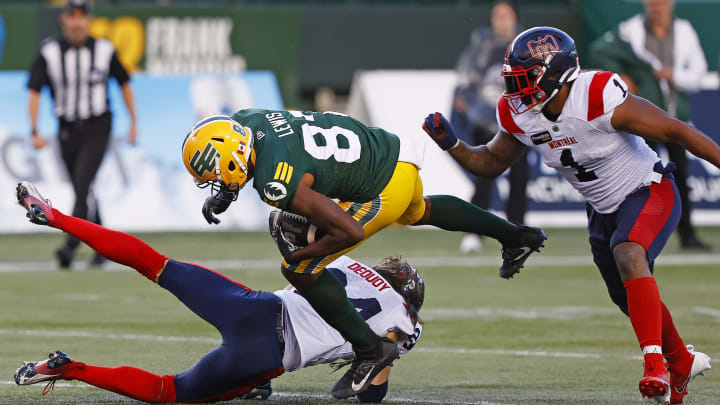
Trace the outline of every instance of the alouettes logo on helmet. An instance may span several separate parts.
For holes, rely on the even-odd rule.
[[[547,56],[551,56],[555,53],[559,52],[559,46],[556,39],[554,35],[549,34],[544,37],[539,37],[534,40],[530,40],[526,43],[530,52],[533,57],[538,59],[545,60]]]

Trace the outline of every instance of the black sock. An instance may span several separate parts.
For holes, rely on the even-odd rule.
[[[505,244],[518,244],[521,233],[520,227],[470,203],[453,196],[443,195],[428,196],[430,203],[430,213],[427,224],[447,230],[468,232],[491,237]]]

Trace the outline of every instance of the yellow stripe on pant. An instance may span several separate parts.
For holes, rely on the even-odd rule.
[[[332,261],[357,247],[374,234],[395,222],[405,225],[414,223],[421,219],[424,213],[425,205],[421,180],[416,167],[410,163],[398,162],[392,177],[379,196],[370,201],[360,203],[356,202],[343,201],[338,203],[341,208],[359,222],[365,232],[365,238],[359,243],[339,252],[327,256],[308,259],[295,264],[288,264],[283,258],[282,263],[288,270],[298,273],[316,274]]]

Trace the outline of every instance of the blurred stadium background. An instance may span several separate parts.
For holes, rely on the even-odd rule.
[[[125,67],[132,72],[138,119],[139,144],[133,147],[126,143],[128,120],[118,88],[111,89],[114,140],[96,181],[106,226],[135,232],[169,256],[213,267],[252,287],[271,290],[283,287],[274,246],[265,230],[268,210],[248,187],[216,228],[208,226],[199,213],[207,191],[197,190],[182,166],[179,147],[186,132],[199,117],[248,107],[342,111],[425,145],[425,166],[421,173],[427,193],[452,194],[469,200],[473,181],[421,134],[420,123],[429,111],[450,112],[456,77],[453,69],[474,28],[488,24],[492,2],[468,0],[206,0],[97,0],[91,34],[112,40]],[[551,228],[546,251],[530,260],[526,270],[512,281],[498,279],[499,247],[489,242],[481,254],[463,255],[457,251],[461,236],[429,230],[390,229],[373,238],[352,256],[372,263],[387,254],[403,254],[424,273],[428,282],[425,335],[415,351],[395,367],[389,400],[398,403],[571,404],[640,404],[636,383],[641,367],[630,323],[611,305],[588,251],[583,202],[572,188],[531,154],[527,223]],[[60,384],[50,398],[41,398],[41,389],[15,387],[9,379],[21,360],[37,360],[50,350],[62,349],[82,360],[106,365],[133,364],[161,373],[178,372],[215,344],[213,331],[170,297],[129,270],[106,265],[104,271],[57,272],[52,250],[63,241],[61,234],[28,224],[13,195],[18,180],[32,180],[61,209],[69,213],[74,197],[56,147],[35,151],[30,145],[27,112],[27,71],[43,38],[60,34],[57,18],[62,1],[0,1],[0,368],[0,403],[126,403],[122,398],[78,384]],[[680,252],[674,237],[656,267],[661,291],[687,341],[720,358],[720,254]],[[589,69],[589,44],[621,21],[643,10],[642,0],[527,0],[516,2],[522,26],[551,25],[563,29],[577,40],[582,68]],[[692,122],[716,139],[720,138],[719,108],[720,0],[677,0],[676,15],[690,20],[699,35],[709,68],[701,91],[691,95]],[[701,238],[718,248],[720,217],[720,170],[691,158],[689,182]],[[337,376],[324,366],[281,377],[275,384],[276,400],[297,403],[332,402],[326,393]],[[720,371],[692,384],[689,404],[720,404]],[[53,138],[57,130],[49,97],[43,97],[39,133]],[[508,192],[508,181],[501,178],[493,192],[504,198]],[[85,270],[83,259],[92,256],[85,247],[75,270]]]

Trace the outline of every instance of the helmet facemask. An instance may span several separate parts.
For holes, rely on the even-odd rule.
[[[513,113],[520,114],[529,110],[540,104],[545,100],[547,93],[540,87],[539,83],[548,69],[543,65],[535,65],[527,69],[520,66],[511,67],[510,65],[505,64],[501,73],[505,81],[506,89],[503,95]]]

